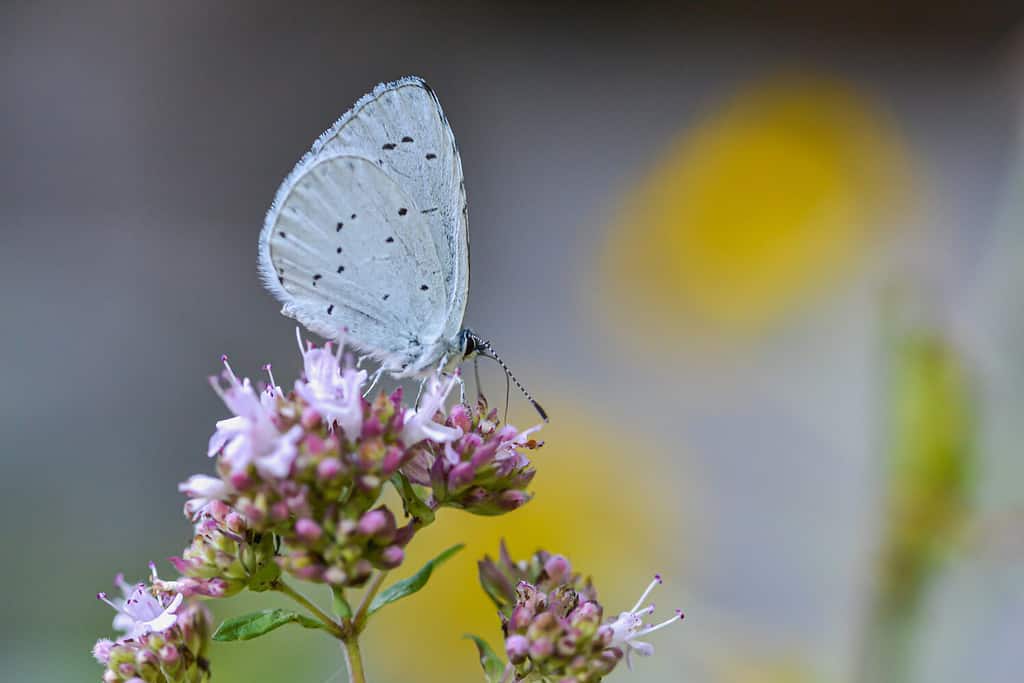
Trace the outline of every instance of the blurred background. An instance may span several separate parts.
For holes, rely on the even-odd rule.
[[[0,312],[0,355],[6,389],[0,396],[0,511],[6,523],[0,653],[4,681],[99,680],[91,643],[110,632],[111,611],[93,598],[121,570],[133,579],[189,543],[176,482],[210,469],[205,441],[226,410],[206,384],[226,352],[239,372],[255,376],[266,361],[287,384],[298,370],[293,327],[255,277],[256,237],[278,184],[315,137],[375,83],[415,72],[437,90],[459,141],[469,197],[474,282],[466,322],[488,337],[552,415],[531,505],[497,520],[457,515],[425,532],[405,566],[409,571],[452,541],[470,544],[422,593],[383,614],[366,636],[368,673],[375,682],[481,680],[468,631],[500,644],[498,623],[475,579],[475,561],[505,537],[520,557],[544,544],[593,575],[608,610],[627,609],[655,570],[668,578],[656,602],[686,609],[686,622],[653,638],[657,654],[614,680],[736,683],[1018,681],[1022,669],[1024,472],[1019,452],[1024,373],[1024,170],[1020,132],[1024,56],[1014,3],[900,3],[884,8],[850,2],[720,3],[539,3],[66,3],[7,0],[0,7]],[[341,656],[330,639],[283,629],[260,642],[213,645],[214,681],[342,681]],[[220,618],[274,599],[263,594],[214,605]],[[536,418],[514,395],[511,421],[526,426]],[[498,396],[503,378],[489,367],[484,379]]]

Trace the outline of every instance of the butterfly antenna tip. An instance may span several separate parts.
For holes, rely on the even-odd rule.
[[[506,364],[495,351],[490,342],[484,342],[482,346],[483,355],[496,361],[503,370],[508,378],[511,380],[533,407],[545,423],[549,423],[549,418],[546,412],[543,408],[515,376]]]

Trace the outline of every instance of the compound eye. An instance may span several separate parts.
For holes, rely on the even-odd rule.
[[[476,339],[473,335],[468,333],[464,336],[463,345],[463,356],[469,356],[477,352],[478,348]]]

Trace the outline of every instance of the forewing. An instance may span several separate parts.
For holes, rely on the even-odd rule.
[[[425,82],[413,76],[391,83],[380,85],[362,99],[318,140],[311,153],[315,156],[349,155],[363,158],[374,164],[399,183],[410,199],[410,210],[419,213],[425,221],[443,273],[445,302],[443,334],[448,339],[461,329],[469,286],[468,219],[462,166],[452,131],[435,94]]]

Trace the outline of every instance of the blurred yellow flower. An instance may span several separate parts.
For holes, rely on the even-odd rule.
[[[463,541],[467,548],[441,568],[421,593],[377,615],[366,634],[365,645],[372,678],[383,681],[482,681],[474,646],[462,636],[469,632],[481,636],[501,653],[500,625],[495,608],[478,584],[476,563],[485,554],[496,556],[499,539],[505,538],[514,557],[523,559],[539,547],[566,555],[577,570],[592,576],[608,609],[627,608],[636,598],[635,589],[658,570],[672,583],[686,583],[680,568],[685,549],[682,519],[684,495],[679,453],[668,459],[633,434],[616,433],[562,404],[551,412],[558,417],[538,434],[547,444],[531,456],[539,465],[533,489],[537,496],[522,509],[500,517],[478,517],[452,510],[442,510],[437,524],[426,529],[413,544],[397,579],[410,573],[443,548]]]
[[[664,323],[686,320],[687,330],[730,334],[756,332],[802,302],[844,278],[859,261],[905,195],[908,178],[906,155],[899,134],[855,92],[830,81],[778,79],[740,92],[725,107],[678,139],[644,180],[628,194],[604,248],[602,273],[622,306],[647,329],[663,331]]]

